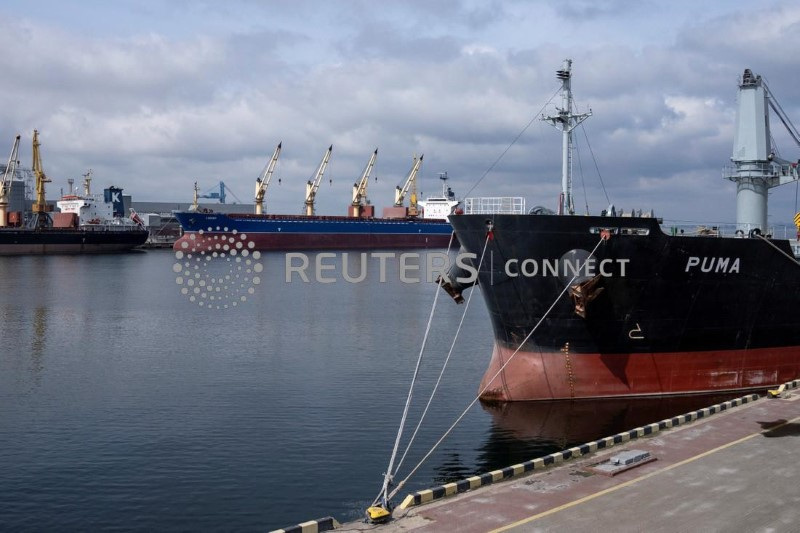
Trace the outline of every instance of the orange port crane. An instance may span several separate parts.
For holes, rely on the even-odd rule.
[[[376,148],[369,160],[358,182],[354,183],[353,189],[352,210],[352,216],[357,218],[361,216],[361,209],[365,203],[369,203],[367,199],[367,189],[369,178],[377,157],[378,149]]]
[[[49,217],[46,213],[52,208],[46,204],[45,189],[45,183],[52,182],[45,174],[42,166],[40,150],[40,144],[38,138],[38,130],[34,130],[32,145],[32,169],[36,182],[36,198],[32,207],[32,211],[34,215],[35,226],[40,227],[48,225]]]
[[[332,151],[332,144],[326,152],[313,179],[307,182],[306,193],[306,198],[304,204],[305,214],[312,217],[315,213],[315,197],[321,183],[322,178],[329,162]]]
[[[411,170],[402,188],[398,186],[396,186],[394,207],[402,207],[406,194],[411,190],[409,202],[408,215],[414,217],[418,215],[418,210],[416,186],[416,177],[421,167],[424,156],[424,153],[418,158],[414,155],[414,162]]]
[[[276,148],[270,160],[256,180],[255,191],[255,214],[262,214],[264,210],[264,199],[271,180],[271,178],[278,160],[281,150],[282,143],[279,143]]]

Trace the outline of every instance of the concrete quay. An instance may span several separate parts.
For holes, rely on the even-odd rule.
[[[800,394],[797,381],[789,383],[779,398],[750,396],[639,428],[518,465],[408,496],[396,510],[392,522],[380,525],[353,522],[335,526],[335,531],[420,532],[463,532],[512,531],[527,532],[608,530],[613,531],[800,531]],[[612,476],[595,473],[589,468],[627,450],[647,451],[655,459]],[[322,531],[312,521],[296,531]]]

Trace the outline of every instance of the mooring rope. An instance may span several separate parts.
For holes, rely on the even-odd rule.
[[[774,248],[783,255],[790,259],[794,264],[800,265],[795,257],[786,253],[784,250],[782,250],[767,238],[760,234],[756,234],[756,236]]]
[[[436,306],[444,279],[440,277],[426,327],[415,368],[397,434],[387,470],[384,475],[384,479],[381,491],[373,503],[373,505],[377,504],[381,499],[388,501],[387,495],[388,487],[392,480],[392,470],[407,417],[412,397],[415,384],[417,380],[422,359],[429,335]],[[448,257],[454,238],[454,232],[451,232],[450,240],[448,244],[447,251]]]
[[[526,343],[570,287],[579,274],[576,273],[566,285],[536,324],[511,355],[495,374],[487,381],[487,384],[469,404],[442,436],[432,447],[403,480],[399,482],[395,488],[387,497],[387,501],[392,499],[401,489],[404,485],[430,456],[453,430],[488,388],[491,383],[496,379]],[[580,272],[586,263],[596,252],[599,247],[608,237],[603,236],[591,252],[576,271]]]
[[[466,314],[469,308],[472,297],[475,291],[470,291],[466,301],[463,313],[439,375],[426,405],[402,456],[395,469],[393,476],[400,470],[406,456],[412,445],[437,391],[445,370],[451,357],[464,322]],[[490,237],[487,235],[477,268],[477,272],[480,272]]]

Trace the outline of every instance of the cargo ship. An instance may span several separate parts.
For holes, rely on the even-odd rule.
[[[328,148],[313,178],[307,182],[304,214],[292,215],[267,214],[263,212],[264,197],[281,150],[280,143],[269,162],[256,181],[255,213],[226,214],[209,212],[198,207],[198,191],[195,183],[194,201],[190,210],[174,212],[185,234],[174,243],[174,250],[211,250],[221,239],[228,240],[235,234],[245,235],[253,250],[305,250],[428,248],[446,248],[451,241],[452,228],[447,218],[460,204],[447,184],[447,175],[442,176],[442,196],[429,197],[426,201],[417,201],[415,188],[417,175],[424,156],[417,157],[403,185],[396,188],[394,205],[384,209],[383,217],[375,217],[374,207],[366,201],[367,183],[377,155],[377,148],[373,153],[359,180],[353,185],[353,197],[346,216],[324,216],[315,214],[315,198],[332,152],[332,146]],[[406,196],[410,196],[409,208],[403,205]]]
[[[662,229],[661,220],[646,212],[618,213],[612,204],[599,216],[574,215],[569,170],[572,129],[590,114],[576,114],[572,106],[570,60],[557,72],[562,84],[562,100],[556,116],[544,117],[563,133],[562,189],[557,212],[536,209],[535,214],[468,214],[449,217],[463,250],[479,258],[485,249],[484,261],[472,264],[492,323],[495,344],[489,366],[478,388],[483,401],[508,401],[673,395],[763,389],[800,377],[800,268],[788,240],[773,238],[767,224],[767,199],[770,188],[798,181],[798,162],[783,160],[772,150],[768,111],[772,109],[797,141],[798,135],[764,80],[747,69],[739,81],[736,124],[732,162],[723,175],[737,185],[737,223],[727,236],[717,229],[692,235]],[[462,269],[451,269],[444,287],[458,301],[471,280]]]
[[[57,204],[61,212],[52,212],[52,205],[45,201],[45,184],[49,181],[42,169],[37,130],[33,133],[33,172],[36,182],[36,198],[28,215],[23,211],[8,211],[9,200],[15,179],[20,136],[16,136],[10,157],[0,182],[0,255],[76,254],[122,252],[144,244],[149,232],[134,220],[125,217],[122,199],[122,188],[110,187],[104,191],[105,199],[101,201],[89,193],[90,173],[85,176],[85,195],[67,194]]]

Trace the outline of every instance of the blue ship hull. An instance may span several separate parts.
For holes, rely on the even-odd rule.
[[[408,248],[443,248],[449,245],[453,227],[445,220],[362,218],[327,216],[311,216],[235,214],[207,213],[187,211],[174,213],[184,231],[184,236],[175,243],[175,250],[181,249],[188,240],[194,248],[200,241],[219,239],[220,235],[245,234],[248,242],[253,242],[253,249],[264,250]]]

